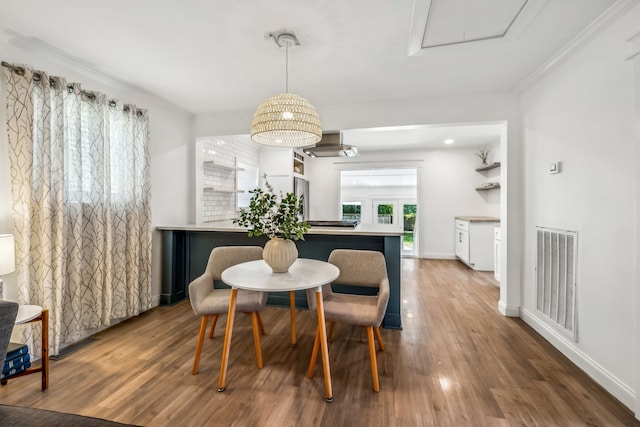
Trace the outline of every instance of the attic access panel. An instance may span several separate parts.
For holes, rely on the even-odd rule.
[[[430,48],[504,37],[529,0],[430,0],[428,6],[427,20],[422,41],[422,48]]]

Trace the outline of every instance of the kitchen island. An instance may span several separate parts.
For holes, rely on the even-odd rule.
[[[211,250],[218,246],[247,245],[264,246],[268,239],[264,237],[248,237],[246,228],[237,226],[230,221],[222,221],[198,225],[174,226],[157,226],[162,233],[162,282],[161,305],[171,305],[186,298],[189,283],[204,272]],[[402,230],[391,225],[360,224],[355,227],[313,227],[305,235],[305,241],[296,241],[299,257],[327,261],[330,253],[334,249],[351,249],[374,250],[383,253],[385,257],[390,288],[390,297],[382,327],[393,329],[401,329],[400,296],[401,274],[401,250]],[[269,294],[267,305],[289,307],[289,297],[287,293],[276,292]],[[335,287],[335,291],[364,294],[371,290],[370,288],[352,287]],[[296,308],[307,308],[306,293],[301,291],[296,293]]]

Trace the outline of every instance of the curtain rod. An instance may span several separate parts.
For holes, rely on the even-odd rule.
[[[17,74],[23,76],[25,73],[25,69],[22,67],[13,65],[4,61],[1,61],[1,65],[10,69]],[[81,93],[91,100],[97,99],[95,93],[89,91],[81,90]],[[33,72],[33,76],[35,81],[40,81],[41,77],[41,74],[37,72]],[[108,101],[109,106],[114,107],[117,105],[117,101],[113,100]],[[136,116],[142,116],[143,114],[142,110],[136,109]],[[130,106],[126,105],[122,107],[125,112],[127,112],[130,110]],[[50,77],[50,84],[55,84],[55,80]],[[73,85],[69,85],[66,87],[70,90],[73,90]]]

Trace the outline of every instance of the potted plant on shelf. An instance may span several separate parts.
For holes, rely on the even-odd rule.
[[[263,258],[275,273],[287,272],[290,266],[294,263],[298,256],[297,248],[293,240],[304,240],[304,234],[310,227],[308,223],[301,219],[303,200],[292,193],[276,195],[267,180],[265,173],[264,177],[266,190],[259,188],[250,191],[252,197],[248,208],[241,208],[239,217],[232,222],[248,228],[248,237],[268,236],[269,240],[264,247]]]
[[[482,166],[487,166],[488,164],[487,159],[490,152],[491,151],[484,148],[480,148],[478,152],[475,154],[481,159],[482,163]]]

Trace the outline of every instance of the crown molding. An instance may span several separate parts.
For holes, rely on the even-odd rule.
[[[95,65],[65,51],[36,38],[29,37],[5,27],[0,27],[0,49],[4,50],[2,59],[16,65],[24,65],[36,69],[43,68],[42,63],[54,65],[64,70],[72,70],[80,76],[88,78],[107,87],[123,91],[132,91],[162,105],[185,118],[193,117],[193,113],[154,93],[105,70],[101,69]],[[47,73],[53,73],[51,69],[47,69]],[[148,108],[143,105],[139,105],[140,108]],[[32,61],[36,58],[40,61]]]
[[[558,67],[567,60],[581,47],[590,39],[604,30],[613,22],[640,3],[640,0],[618,0],[590,24],[586,28],[563,47],[540,67],[528,76],[513,89],[517,93],[522,93]]]
[[[629,38],[627,41],[629,45],[630,52],[626,59],[631,60],[635,58],[636,56],[640,55],[640,29],[636,34]]]

